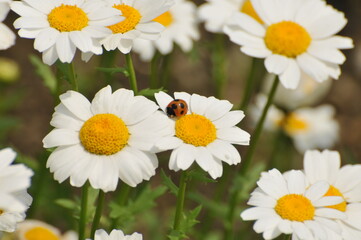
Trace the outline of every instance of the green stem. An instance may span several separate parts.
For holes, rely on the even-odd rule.
[[[249,148],[241,166],[241,170],[240,170],[239,174],[242,175],[246,172],[252,159],[257,144],[262,131],[265,120],[269,109],[272,104],[275,95],[279,82],[278,75],[274,80],[265,106],[262,112],[262,114],[260,118],[257,123],[256,127],[252,135]]]
[[[78,83],[75,72],[74,68],[74,64],[73,62],[69,64],[68,63],[69,69],[69,76],[72,87],[72,88],[74,91],[78,91],[79,90]]]
[[[159,68],[159,60],[161,56],[159,52],[157,50],[151,61],[150,66],[150,88],[152,88],[153,89],[158,87],[159,82],[158,80],[159,76],[158,72]]]
[[[130,86],[132,90],[133,90],[135,95],[137,95],[138,91],[136,75],[135,72],[132,60],[130,53],[126,54],[125,53],[126,64],[128,69],[129,75]]]
[[[174,221],[173,230],[179,230],[182,216],[183,212],[184,204],[185,200],[185,196],[187,181],[187,172],[185,171],[183,171],[181,175],[180,180],[178,192],[176,208],[175,216]]]
[[[100,190],[99,191],[98,200],[97,205],[96,212],[94,216],[91,231],[91,239],[94,239],[95,232],[97,229],[99,225],[102,214],[103,207],[104,205],[105,195],[104,191]]]
[[[87,219],[87,214],[88,198],[89,184],[87,181],[83,186],[82,190],[81,209],[79,221],[79,228],[78,239],[80,240],[84,240],[85,238],[85,231]]]
[[[244,111],[246,111],[253,91],[253,89],[255,85],[254,82],[255,84],[256,66],[256,58],[252,58],[251,60],[251,64],[249,73],[247,78],[245,87],[244,88],[243,97],[240,105],[239,108],[240,109]]]
[[[274,96],[276,92],[279,80],[277,76],[274,81],[270,92],[268,98],[266,105],[265,105],[261,116],[252,135],[250,146],[248,150],[241,166],[241,169],[238,176],[239,177],[243,176],[247,171],[252,159],[256,146],[263,128],[264,123],[269,109],[273,101]],[[235,215],[235,210],[237,202],[238,202],[239,192],[235,189],[231,195],[229,203],[225,233],[225,240],[229,240],[233,239],[233,226]],[[238,186],[237,189],[241,189],[241,186]],[[237,182],[239,181],[234,181]]]
[[[218,98],[222,98],[222,97],[224,90],[226,78],[225,74],[226,72],[225,67],[226,69],[226,63],[224,43],[224,35],[220,34],[217,34],[213,44],[212,59],[213,71],[212,73],[213,77],[216,87],[216,97]]]

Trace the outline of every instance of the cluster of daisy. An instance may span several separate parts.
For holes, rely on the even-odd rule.
[[[6,148],[0,151],[0,232],[11,232],[15,231],[17,224],[25,219],[25,213],[31,204],[33,198],[27,193],[27,189],[30,187],[31,181],[31,177],[34,172],[22,164],[12,164],[17,154],[10,148]]]
[[[54,128],[43,140],[45,149],[56,147],[48,159],[47,166],[54,174],[54,178],[60,182],[69,178],[72,186],[81,187],[88,180],[93,188],[102,190],[106,192],[115,190],[119,179],[133,187],[154,175],[158,164],[156,153],[161,151],[172,150],[169,163],[169,168],[176,171],[181,170],[186,170],[195,162],[205,171],[215,178],[222,176],[222,160],[230,165],[239,163],[241,159],[237,149],[231,144],[248,145],[250,137],[248,133],[236,126],[244,117],[243,111],[230,111],[233,105],[229,101],[182,92],[174,93],[175,99],[183,99],[188,107],[187,113],[179,118],[169,118],[166,113],[167,107],[174,99],[164,92],[160,92],[155,95],[159,107],[153,102],[142,96],[134,96],[133,90],[119,89],[112,93],[111,87],[107,86],[99,91],[91,102],[78,92],[69,91],[60,96],[61,103],[55,108],[51,124]]]
[[[267,172],[263,172],[257,184],[258,187],[251,193],[251,197],[248,202],[252,207],[243,211],[241,214],[242,220],[255,220],[254,229],[257,233],[263,233],[263,239],[273,239],[277,237],[281,234],[292,234],[292,239],[340,239],[355,240],[361,238],[361,227],[359,221],[361,217],[361,202],[360,193],[361,189],[360,164],[340,166],[340,157],[338,152],[325,150],[321,152],[314,150],[310,150],[305,153],[303,165],[304,165],[304,170],[292,170],[282,174],[277,169],[273,169]]]
[[[332,147],[338,138],[338,125],[334,118],[334,108],[325,104],[316,108],[303,107],[317,101],[329,88],[330,78],[337,79],[341,73],[340,66],[346,59],[340,49],[352,48],[353,44],[350,38],[335,35],[344,27],[347,21],[343,14],[321,0],[209,0],[198,8],[189,0],[24,0],[20,1],[0,0],[0,21],[4,20],[10,8],[20,16],[13,24],[22,38],[34,39],[34,48],[42,53],[44,63],[51,65],[58,61],[72,63],[77,50],[81,52],[83,60],[88,61],[92,55],[99,55],[106,51],[118,50],[124,54],[134,51],[144,60],[150,61],[157,52],[164,55],[171,53],[176,43],[184,52],[191,50],[194,41],[200,38],[196,22],[204,20],[207,31],[227,34],[231,41],[239,45],[242,52],[252,57],[265,59],[264,64],[269,73],[277,75],[284,88],[278,90],[275,101],[283,110],[272,105],[267,117],[266,129],[281,129],[292,138],[298,151],[305,152],[304,170],[292,170],[282,174],[276,169],[263,173],[248,203],[253,207],[242,212],[241,217],[245,220],[257,220],[253,228],[266,239],[273,239],[282,234],[292,234],[292,239],[360,239],[361,190],[360,165],[340,167],[340,158],[337,152],[329,151],[318,152],[307,149]],[[233,166],[241,162],[241,157],[235,145],[249,145],[251,135],[237,126],[245,116],[242,110],[232,110],[233,106],[229,101],[176,91],[173,96],[161,91],[154,94],[155,102],[124,88],[113,91],[108,85],[97,92],[91,102],[78,91],[68,91],[60,96],[60,102],[56,107],[50,123],[54,128],[43,140],[43,146],[52,150],[46,165],[59,183],[69,179],[71,186],[82,187],[88,181],[92,188],[108,192],[117,190],[119,180],[132,187],[154,176],[158,167],[158,153],[171,150],[168,166],[173,171],[186,171],[196,164],[215,180],[223,175],[223,162]],[[21,165],[10,165],[15,156],[11,150],[7,149],[0,152],[0,157],[6,159],[0,166],[0,231],[15,231],[16,223],[25,220],[25,211],[31,203],[31,198],[26,192],[33,172]],[[30,240],[39,235],[46,239],[72,240],[77,238],[76,234],[71,232],[61,235],[59,230],[47,224],[32,220],[18,226],[19,239]],[[109,234],[101,229],[95,232],[94,240],[142,239],[142,235],[137,233],[127,236],[120,230],[114,230]],[[14,44],[14,34],[4,25],[0,23],[0,50],[5,49]],[[260,95],[251,113],[254,118],[259,119],[267,100]],[[9,188],[10,181],[16,183]],[[291,92],[284,89],[297,89]]]
[[[21,16],[14,23],[15,28],[19,29],[19,35],[24,38],[35,39],[34,48],[43,54],[43,61],[51,66],[57,60],[68,63],[72,61],[77,49],[82,53],[82,59],[86,61],[94,54],[99,55],[103,52],[102,46],[108,51],[117,49],[124,54],[129,53],[134,45],[134,51],[138,52],[144,60],[150,60],[157,49],[163,54],[169,54],[173,49],[173,44],[177,43],[185,52],[192,49],[192,40],[199,39],[199,34],[196,29],[195,6],[192,2],[184,0],[137,0],[94,0],[80,1],[76,0],[70,1],[62,0],[49,2],[45,0],[34,1],[25,0],[23,1],[14,1],[11,5],[11,9]]]

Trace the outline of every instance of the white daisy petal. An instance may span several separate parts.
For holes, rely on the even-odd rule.
[[[79,134],[76,132],[72,130],[64,129],[54,129],[43,139],[44,147],[46,148],[50,148],[59,146],[63,146],[76,144],[80,143]]]
[[[237,127],[232,127],[230,128],[225,128],[219,129],[217,130],[217,134],[218,138],[222,140],[227,141],[233,144],[246,145],[248,145],[250,140],[250,135],[245,131]]]

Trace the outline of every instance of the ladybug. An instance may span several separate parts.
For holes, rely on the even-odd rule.
[[[166,108],[166,112],[168,116],[169,117],[171,118],[178,117],[178,118],[183,116],[187,114],[188,109],[188,105],[187,104],[184,100],[180,99],[175,99],[169,103]]]

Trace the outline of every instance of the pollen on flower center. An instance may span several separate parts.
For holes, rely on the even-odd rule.
[[[293,221],[297,221],[302,222],[308,220],[312,220],[314,217],[315,209],[310,200],[302,195],[298,194],[288,194],[278,199],[275,209],[278,215],[285,219]]]
[[[111,155],[116,153],[123,149],[127,143],[129,138],[129,132],[127,127],[121,119],[113,114],[97,114],[85,122],[82,127],[79,134],[80,140],[85,149],[89,152],[94,154],[101,155]]]
[[[111,29],[114,34],[118,33],[122,33],[122,34],[134,29],[140,21],[142,16],[141,15],[138,10],[130,6],[124,4],[120,4],[112,6],[122,12],[122,16],[126,18],[122,21],[116,24],[107,27]]]
[[[263,24],[264,23],[260,17],[259,17],[254,8],[250,0],[247,0],[242,6],[241,10],[240,10],[241,12],[246,14],[252,17],[253,18],[261,24]]]
[[[84,27],[88,26],[88,21],[89,21],[88,17],[84,11],[80,8],[76,6],[66,5],[63,4],[58,7],[54,8],[48,15],[48,21],[51,27],[56,29],[61,32],[65,32],[78,31],[82,30]]]
[[[266,33],[264,40],[267,47],[270,50],[275,54],[283,55],[292,58],[294,58],[301,54],[305,52],[309,46],[311,42],[311,37],[304,27],[294,22],[290,21],[283,21],[278,23],[273,24],[268,27]]]
[[[284,129],[287,133],[291,135],[296,133],[298,132],[305,131],[308,127],[308,126],[307,122],[306,122],[294,113],[292,113],[287,116],[287,118],[286,116],[282,123]]]
[[[172,24],[173,21],[173,17],[171,13],[169,12],[171,11],[167,11],[152,20],[159,23],[166,27]]]
[[[186,115],[180,118],[176,121],[175,128],[176,136],[181,139],[187,144],[191,144],[197,147],[200,146],[206,146],[212,142],[216,139],[216,129],[213,123],[208,119],[204,116],[192,113],[193,114]]]
[[[344,198],[343,194],[336,188],[334,186],[330,185],[330,187],[324,196],[339,196],[343,198]],[[326,207],[331,208],[332,208],[337,210],[345,212],[346,210],[347,205],[346,201],[344,201],[340,203],[335,205],[329,206]]]
[[[43,227],[34,227],[26,232],[24,235],[25,236],[25,240],[59,240],[59,237],[49,230]]]

